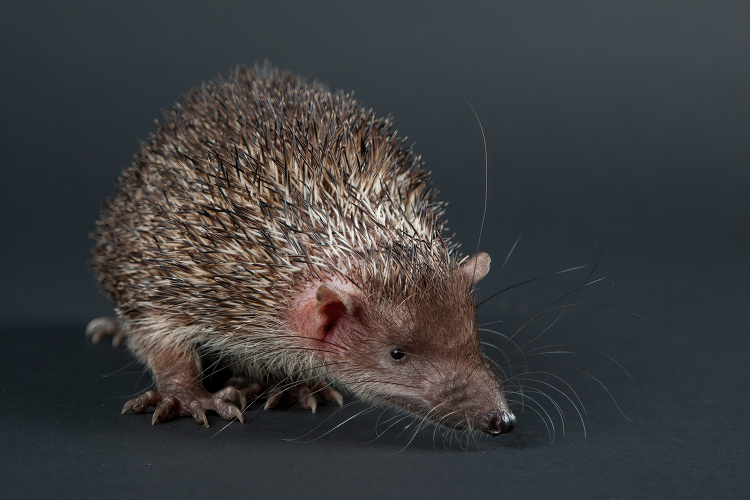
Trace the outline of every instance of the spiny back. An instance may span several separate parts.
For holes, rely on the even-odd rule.
[[[421,168],[420,160],[392,130],[390,121],[362,108],[350,94],[332,93],[320,82],[309,83],[287,72],[281,73],[267,63],[264,67],[244,68],[189,92],[142,145],[132,165],[122,174],[115,196],[105,203],[95,234],[94,269],[105,292],[112,298],[121,314],[131,319],[153,312],[165,316],[180,313],[188,324],[207,322],[238,326],[278,308],[289,296],[289,290],[309,279],[338,277],[387,299],[415,293],[429,277],[447,273],[456,267],[456,246],[441,236],[443,205],[434,201],[428,174]]]

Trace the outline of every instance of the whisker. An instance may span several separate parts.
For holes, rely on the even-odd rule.
[[[565,297],[573,293],[578,294],[584,287],[589,285],[588,280],[593,272],[595,271],[601,259],[601,253],[599,259],[589,275],[588,276],[585,283],[571,292],[565,294],[562,298],[555,301],[549,306],[536,314],[517,329],[514,333],[509,336],[506,341],[490,358],[491,360],[495,356],[521,331],[530,324],[548,312],[554,305]],[[525,347],[531,344],[537,340],[553,326],[562,316],[567,310],[563,307],[562,311],[542,332],[532,339],[524,343],[521,347]]]
[[[485,323],[481,323],[478,325],[480,329],[487,326],[494,324],[500,323],[504,323],[504,320],[496,320],[494,321],[489,322]],[[489,331],[491,330],[486,330]]]
[[[373,407],[368,407],[337,425],[322,435],[307,441],[300,441],[301,443],[306,444],[317,440],[329,434],[345,424],[355,418],[361,415],[373,410]]]
[[[424,422],[425,419],[423,417],[423,421],[418,424],[415,428],[410,439],[409,440],[403,448],[394,454],[399,454],[407,448],[416,437],[420,431],[426,427],[429,423],[429,421],[426,425]]]
[[[101,375],[101,378],[108,378],[118,374],[120,374],[126,369],[134,365],[138,364],[138,361],[136,359],[132,359],[132,360],[119,368],[109,373]],[[134,373],[136,372],[132,372],[130,373]]]
[[[543,374],[555,378],[564,384],[572,391],[581,407],[585,416],[588,417],[585,407],[576,391],[573,388],[573,387],[560,377],[550,372],[540,371],[531,371],[524,375],[533,374]],[[564,395],[566,394],[557,388],[553,386],[551,386],[560,392]],[[530,380],[534,381],[535,379],[524,378],[524,380]],[[575,408],[576,404],[572,401],[571,402]]]
[[[515,249],[519,242],[522,236],[523,231],[519,231],[519,234],[508,253],[507,254],[500,269],[497,274],[497,276],[500,276]],[[516,201],[518,201],[517,198]]]
[[[627,375],[634,384],[638,384],[637,383],[628,371],[615,359],[609,355],[599,350],[577,345],[555,344],[551,344],[543,347],[535,348],[523,354],[526,354],[543,349],[550,348],[574,348],[589,351],[602,356],[613,362],[615,364]],[[555,351],[555,353],[572,354],[578,354],[580,353],[561,351]]]
[[[531,382],[543,384],[553,389],[565,397],[569,401],[576,411],[581,422],[585,438],[587,435],[584,419],[578,407],[568,395],[558,388],[551,384],[537,379],[526,378],[525,380]],[[585,408],[577,394],[565,381],[551,373],[545,372],[531,372],[536,373],[545,374],[557,378],[567,385],[575,395],[578,400],[585,415],[588,416],[586,412]],[[563,433],[564,435],[564,428]]]
[[[561,421],[561,427],[562,435],[565,435],[565,425],[567,424],[567,420],[562,409],[557,401],[542,390],[531,386],[526,386],[525,390],[526,389],[525,393],[537,394],[543,396],[548,399],[558,413]]]
[[[332,414],[311,430],[304,434],[296,438],[283,439],[286,441],[298,441],[309,435],[314,432],[322,426],[332,418],[342,411],[350,407],[360,403],[359,401],[353,401],[339,408]],[[342,423],[338,425],[326,433],[327,434],[345,423],[351,419],[349,419]],[[372,409],[368,407],[366,410]],[[359,413],[354,416],[360,415]]]
[[[545,419],[540,412],[536,410],[533,406],[527,405],[525,403],[510,399],[507,399],[508,403],[513,403],[520,404],[523,408],[523,406],[527,407],[538,415],[545,426],[548,432],[549,437],[551,442],[555,442],[552,433],[550,432],[550,428]]]
[[[616,400],[608,388],[598,379],[589,373],[577,368],[570,366],[565,366],[568,368],[579,372],[589,377],[600,385],[607,393],[612,400],[615,405],[622,416],[635,425],[635,422],[626,415],[620,407]]]
[[[523,399],[527,399],[534,403],[544,414],[546,416],[547,420],[542,419],[547,427],[548,432],[551,442],[554,442],[556,434],[554,423],[548,413],[541,404],[531,397],[525,394]],[[530,409],[534,411],[541,417],[543,416],[531,405],[525,405]],[[550,427],[546,425],[548,420],[550,424],[552,432],[550,434]],[[514,392],[508,392],[508,394],[514,394]]]
[[[533,278],[516,284],[506,288],[489,296],[482,300],[477,304],[477,308],[493,298],[505,292],[517,287],[537,281],[548,277],[573,271],[582,269],[588,266],[590,264],[586,264],[578,266],[572,267],[567,269],[550,273]]]
[[[370,441],[365,442],[364,444],[369,444],[373,442],[383,436],[393,427],[405,419],[409,418],[410,415],[397,414],[397,415],[387,420],[386,419],[386,423],[395,419],[398,419],[390,425],[383,431],[379,432],[376,425],[375,431],[376,433],[376,437]]]
[[[458,412],[456,410],[445,415],[435,424],[435,428],[433,432],[433,449],[435,449],[435,435],[437,431],[441,426],[442,425],[442,421],[454,414]]]
[[[469,106],[476,119],[480,129],[483,141],[485,165],[485,182],[484,205],[477,245],[476,253],[478,253],[480,246],[487,211],[488,195],[488,184],[489,186],[488,175],[489,170],[488,163],[488,157],[486,136],[480,119],[476,111],[470,102],[457,88],[453,87],[454,89],[463,99]],[[447,84],[450,85],[447,81],[439,77],[437,77]],[[475,264],[474,274],[476,271],[476,262]]]
[[[412,422],[405,426],[401,431],[392,441],[393,442],[394,442],[408,429],[416,422],[416,418],[418,418],[413,415],[407,415],[407,418],[410,417],[412,418]]]

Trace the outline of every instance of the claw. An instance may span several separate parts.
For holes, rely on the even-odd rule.
[[[305,385],[294,387],[290,392],[290,395],[296,396],[301,408],[306,409],[312,410],[312,413],[315,413],[317,408],[317,400],[315,396],[311,394],[310,388]]]
[[[194,400],[188,404],[188,410],[193,419],[196,423],[205,426],[207,429],[209,426],[205,411],[202,407],[199,402]]]
[[[236,376],[229,379],[226,383],[226,387],[230,386],[236,388],[239,394],[239,400],[241,405],[241,409],[244,410],[247,405],[247,398],[262,394],[265,388],[264,386],[257,382],[250,382],[245,378],[240,376]]]
[[[165,420],[169,415],[169,410],[161,404],[155,408],[154,413],[152,419],[152,425],[155,425],[161,421]]]
[[[124,331],[120,330],[118,330],[113,336],[112,343],[113,347],[119,347],[126,338]]]
[[[315,388],[319,397],[326,403],[337,402],[341,408],[343,406],[343,397],[341,393],[328,384],[324,385],[320,382]]]
[[[338,391],[334,389],[332,389],[333,395],[334,400],[341,406],[339,407],[343,407],[344,403],[343,397],[341,393]]]
[[[150,406],[159,404],[163,401],[161,397],[156,391],[150,390],[139,396],[136,400],[136,404],[133,410],[136,413],[141,413],[146,410]]]
[[[269,395],[266,402],[264,406],[264,410],[274,409],[281,401],[284,392],[277,389],[274,389]]]
[[[315,396],[313,395],[309,395],[306,399],[306,404],[307,406],[312,412],[314,414],[316,413],[317,405],[317,400]]]
[[[222,400],[232,402],[239,402],[240,408],[244,409],[246,405],[246,399],[243,393],[235,387],[230,385],[228,385],[221,390],[214,393],[213,396]]]
[[[135,407],[138,402],[138,398],[135,398],[128,400],[122,408],[121,413],[122,414],[124,414],[129,410]]]
[[[100,317],[92,320],[87,325],[85,333],[86,337],[91,337],[93,344],[97,344],[105,335],[113,335],[117,336],[120,343],[124,337],[124,334],[118,330],[119,324],[115,318],[109,317]]]
[[[341,393],[332,387],[328,386],[321,390],[318,393],[325,402],[329,403],[334,401],[338,403],[343,408],[343,397]]]
[[[150,406],[156,404],[160,401],[160,396],[155,392],[150,390],[126,402],[122,409],[121,414],[123,414],[129,410],[131,410],[135,413],[141,413]]]
[[[240,421],[241,424],[244,424],[244,418],[241,411],[235,406],[233,405],[229,405],[229,411],[236,419]]]

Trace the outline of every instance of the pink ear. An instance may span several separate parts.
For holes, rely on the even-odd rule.
[[[315,313],[316,322],[315,326],[316,336],[321,339],[331,342],[335,342],[335,331],[340,329],[339,327],[354,315],[355,311],[354,299],[347,293],[330,285],[320,285],[316,293],[317,304],[315,308],[316,314]]]
[[[481,252],[476,254],[463,264],[460,266],[459,271],[470,279],[472,284],[475,284],[487,275],[490,269],[491,258],[487,253]]]

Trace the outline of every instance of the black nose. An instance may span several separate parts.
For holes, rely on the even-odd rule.
[[[491,414],[490,422],[486,430],[490,435],[495,436],[511,432],[515,428],[516,422],[515,416],[510,412],[504,412],[500,414]]]

